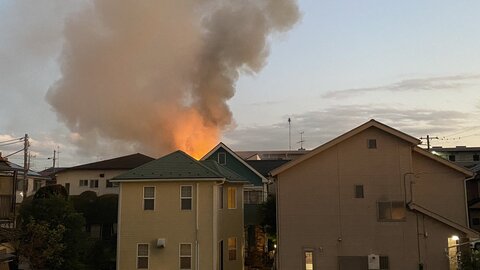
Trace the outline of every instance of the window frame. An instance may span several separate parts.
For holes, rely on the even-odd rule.
[[[407,213],[405,205],[403,201],[378,201],[376,202],[377,208],[377,221],[380,222],[406,222],[406,217]],[[390,215],[386,218],[381,218],[380,215],[380,204],[385,204],[387,203],[390,205],[389,210]],[[403,211],[403,218],[399,219],[394,219],[392,216],[392,210],[397,208],[402,209]],[[394,204],[397,204],[397,206],[402,206],[393,208]]]
[[[312,270],[316,269],[315,268],[316,263],[315,262],[315,249],[313,248],[303,248],[302,251],[302,270],[310,270],[308,269],[307,268],[307,264],[306,255],[307,253],[311,253],[312,259]]]
[[[377,149],[378,147],[377,139],[369,138],[371,139],[367,139],[367,148],[370,149]]]
[[[357,199],[361,199],[365,198],[365,192],[364,185],[362,184],[355,184],[354,187],[354,198]],[[358,188],[361,188],[361,194],[357,193],[359,192]]]
[[[87,179],[80,179],[79,182],[79,187],[89,187],[89,180]]]
[[[191,211],[193,208],[193,185],[180,185],[180,210],[185,211]],[[184,196],[183,197],[182,191],[184,187],[189,187],[190,189],[190,193],[191,193],[190,197]],[[188,209],[184,209],[183,206],[183,200],[190,200],[190,208]]]
[[[156,187],[154,186],[144,186],[143,189],[143,201],[142,199],[143,204],[142,207],[144,211],[154,211],[155,209],[155,203],[156,191]],[[145,197],[145,189],[148,188],[153,188],[153,197]],[[146,200],[153,200],[153,209],[145,209],[145,204]]]
[[[193,247],[192,243],[179,243],[179,269],[182,270],[191,270],[192,268],[193,262],[192,257],[193,259]],[[182,268],[182,258],[190,258],[190,268]],[[189,245],[190,247],[190,255],[182,255],[182,245]]]
[[[237,187],[227,187],[227,208],[230,209],[237,209],[237,203],[238,205],[237,198]],[[234,192],[233,200],[231,200],[231,194],[230,191],[233,190]],[[231,207],[230,202],[232,201],[234,205],[232,206]]]
[[[89,186],[87,187],[92,188],[99,188],[99,180],[97,179],[90,179],[89,182]],[[92,183],[95,183],[93,186]]]
[[[137,243],[136,261],[136,267],[135,269],[149,269],[149,265],[150,261],[149,259],[150,251],[150,244],[148,243]],[[144,255],[140,256],[139,253],[139,246],[142,245],[146,245],[147,247],[147,254],[145,257]],[[147,267],[145,268],[142,267],[142,268],[139,267],[139,259],[141,258],[147,258]]]
[[[225,152],[218,152],[217,157],[217,162],[221,165],[226,165],[227,161],[227,156]],[[223,158],[223,162],[221,162],[221,155]]]
[[[111,179],[106,179],[106,188],[115,188],[119,186],[118,182],[111,182]]]
[[[238,248],[238,244],[237,237],[228,237],[227,242],[228,259],[229,261],[233,261],[237,260],[238,256],[237,257]],[[231,248],[230,241],[233,240],[234,242],[234,248]],[[234,253],[230,252],[233,251],[234,251]],[[233,254],[234,256],[231,255]]]

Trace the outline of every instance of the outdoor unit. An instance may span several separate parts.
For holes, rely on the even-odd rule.
[[[165,242],[166,242],[165,238],[161,238],[157,239],[157,248],[164,248],[165,246]]]
[[[369,255],[368,256],[368,268],[369,270],[380,269],[380,256],[375,254],[371,254]]]

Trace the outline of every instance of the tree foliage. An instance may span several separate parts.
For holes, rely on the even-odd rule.
[[[44,187],[38,191],[41,195],[24,201],[21,206],[19,213],[18,223],[21,236],[18,249],[20,256],[26,259],[30,265],[32,269],[49,269],[53,270],[60,269],[82,269],[81,256],[85,248],[85,235],[83,231],[85,224],[83,216],[76,212],[68,198],[64,196],[57,186],[53,189],[49,187]],[[49,192],[52,190],[56,190],[56,192]]]
[[[275,196],[273,195],[268,195],[266,202],[263,203],[261,213],[262,211],[262,225],[265,229],[268,234],[271,238],[276,239],[276,227],[277,229],[276,220],[276,203]]]

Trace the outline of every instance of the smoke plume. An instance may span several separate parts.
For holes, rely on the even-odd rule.
[[[182,149],[197,157],[209,150],[217,142],[222,131],[231,125],[233,121],[227,102],[235,93],[235,84],[241,73],[258,73],[264,65],[269,52],[268,40],[272,33],[288,31],[300,17],[296,0],[207,0],[185,1],[171,0],[143,1],[117,0],[113,1],[93,1],[87,8],[68,18],[64,30],[64,45],[60,60],[62,77],[49,89],[46,98],[59,117],[75,135],[75,140],[81,149],[92,150],[99,146],[100,142],[119,142],[145,153],[158,155],[174,149]]]

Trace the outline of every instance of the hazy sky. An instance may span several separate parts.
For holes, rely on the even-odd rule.
[[[298,148],[299,132],[304,131],[305,147],[311,149],[373,118],[420,138],[428,134],[442,138],[433,141],[433,145],[453,146],[458,145],[480,146],[480,54],[479,1],[338,1],[301,0],[299,4],[302,16],[291,31],[270,36],[270,54],[264,69],[258,73],[244,72],[237,83],[235,95],[228,101],[235,122],[223,135],[222,140],[236,150],[269,149],[288,149],[288,118],[292,118],[292,146]],[[77,1],[42,1],[41,5],[26,1],[0,0],[0,130],[0,141],[22,136],[27,132],[32,138],[33,164],[37,170],[49,166],[54,147],[60,146],[60,166],[72,165],[124,154],[118,150],[82,153],[74,143],[75,136],[57,116],[45,99],[48,89],[60,78],[59,57],[64,43],[63,26],[86,3]],[[21,146],[0,147],[4,155],[18,150]],[[23,157],[16,155],[11,160],[20,164]]]

